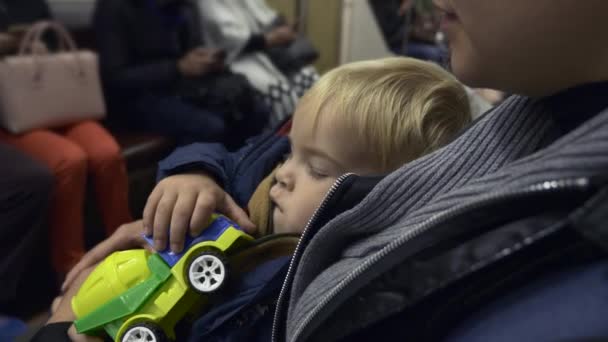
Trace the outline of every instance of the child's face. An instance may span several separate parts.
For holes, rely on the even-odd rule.
[[[332,185],[340,175],[349,172],[365,175],[380,172],[369,165],[375,165],[365,154],[357,143],[357,139],[348,133],[339,120],[322,116],[315,131],[314,124],[307,113],[306,104],[301,102],[294,116],[290,137],[292,151],[289,157],[276,172],[276,182],[270,190],[270,196],[273,203],[273,217],[274,233],[301,233],[314,212],[321,202]]]
[[[605,0],[440,0],[434,0],[435,4],[445,12],[441,26],[447,37],[450,45],[452,70],[465,83],[472,86],[495,88],[527,95],[545,95],[549,92],[561,89],[574,79],[574,73],[582,74],[580,68],[584,68],[592,60],[584,53],[597,50],[605,30],[597,25],[605,21],[605,11],[608,7]],[[587,60],[575,69],[572,64],[581,62]]]

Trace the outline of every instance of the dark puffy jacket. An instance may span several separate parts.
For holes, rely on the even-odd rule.
[[[232,279],[222,299],[215,299],[219,304],[215,305],[211,311],[204,314],[196,321],[191,329],[187,326],[185,334],[192,341],[267,341],[270,337],[273,313],[277,297],[289,263],[289,257],[281,257],[261,264],[257,268],[237,279]],[[250,139],[247,145],[236,152],[230,152],[221,144],[198,143],[179,148],[159,163],[159,180],[170,175],[193,170],[203,170],[212,174],[216,180],[234,199],[239,206],[246,207],[247,203],[260,182],[269,174],[289,151],[289,142],[285,135],[289,128],[289,122],[281,129]]]
[[[163,93],[173,89],[180,77],[176,61],[191,49],[201,44],[195,17],[187,5],[177,4],[172,8],[161,10],[154,5],[156,1],[142,0],[98,0],[96,5],[93,17],[102,79],[110,99],[130,98],[136,95],[153,91]]]
[[[259,184],[276,166],[290,150],[288,139],[286,135],[292,123],[288,122],[275,130],[250,139],[244,147],[235,152],[228,151],[222,144],[208,143],[197,143],[178,148],[166,158],[159,162],[158,180],[171,175],[196,170],[205,171],[213,175],[218,184],[223,187],[226,192],[231,195],[239,206],[246,207],[250,198]]]

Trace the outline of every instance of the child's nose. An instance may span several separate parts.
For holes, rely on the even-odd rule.
[[[294,184],[293,177],[285,163],[276,171],[275,176],[278,185],[282,188],[289,191],[292,191],[293,189]]]

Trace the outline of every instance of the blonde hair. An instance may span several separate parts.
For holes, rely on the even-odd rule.
[[[459,82],[448,72],[431,63],[404,57],[394,57],[346,64],[327,73],[309,90],[303,98],[317,127],[321,117],[329,116],[333,119],[339,119],[368,150],[378,162],[383,172],[389,172],[446,144],[471,120],[470,109],[466,92]]]

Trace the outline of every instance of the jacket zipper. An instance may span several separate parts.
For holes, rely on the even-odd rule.
[[[303,241],[307,238],[311,227],[318,219],[337,190],[347,178],[354,175],[352,172],[339,176],[326,194],[323,200],[307,223],[297,244],[292,258],[290,262],[286,276],[281,288],[277,302],[276,308],[273,321],[271,342],[277,341],[277,332],[280,314],[282,305],[281,304],[285,299],[287,288],[290,279],[295,265],[295,260],[298,259],[303,249],[304,244]]]
[[[565,191],[582,191],[587,190],[590,186],[590,182],[588,178],[563,179],[562,180],[546,181],[530,186],[522,190],[513,190],[493,193],[486,196],[478,201],[444,211],[435,215],[415,226],[402,237],[394,241],[381,250],[375,255],[357,267],[329,291],[323,294],[320,302],[301,322],[295,330],[293,341],[297,341],[299,337],[315,316],[340,292],[354,281],[362,274],[392,252],[428,230],[457,216],[472,210],[476,210],[489,204],[495,203],[503,200],[527,196],[531,194],[550,193]],[[274,337],[277,315],[275,315],[275,321],[273,325],[273,341]],[[294,259],[293,258],[288,274],[290,274]],[[300,248],[299,243],[296,252]],[[277,313],[279,308],[277,305]]]

